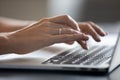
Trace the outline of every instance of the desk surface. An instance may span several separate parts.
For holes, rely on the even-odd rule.
[[[7,70],[0,70],[0,80],[120,80],[120,75],[119,77],[120,71],[120,67],[119,67],[111,73],[110,74],[100,75],[84,74],[80,73],[66,72],[57,72],[53,71],[55,72],[46,71],[42,71],[38,70],[40,71],[34,70],[36,71],[24,70],[20,71],[22,70],[12,70],[14,71],[10,70],[9,71]],[[109,27],[107,30],[110,29]]]

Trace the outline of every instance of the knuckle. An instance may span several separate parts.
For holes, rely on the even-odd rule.
[[[90,27],[90,24],[89,23],[85,23],[84,26],[89,27]]]
[[[62,16],[66,19],[69,19],[71,17],[67,14]]]
[[[51,25],[51,22],[46,21],[48,22],[44,22],[43,21],[42,26],[47,26],[47,27]]]
[[[43,18],[39,21],[41,22],[45,22],[50,20],[47,18]]]
[[[87,21],[89,22],[88,23],[93,24],[95,23],[91,21]]]
[[[98,27],[94,22],[90,21],[87,23],[93,26]]]

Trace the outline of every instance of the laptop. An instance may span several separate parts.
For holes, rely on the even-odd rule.
[[[88,45],[91,45],[88,50],[86,50],[82,49],[80,45],[76,42],[72,45],[68,45],[63,43],[57,44],[51,45],[53,46],[46,47],[42,49],[35,51],[34,52],[23,55],[11,54],[1,55],[0,58],[0,68],[3,69],[25,69],[42,70],[50,70],[67,71],[75,71],[98,72],[102,72],[107,73],[113,71],[118,65],[119,67],[120,61],[120,55],[119,51],[120,47],[120,31],[118,35],[112,33],[102,39],[103,42],[98,43],[91,41],[90,42]]]

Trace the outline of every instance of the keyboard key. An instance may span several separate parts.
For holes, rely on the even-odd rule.
[[[105,48],[103,47],[99,47],[95,48],[87,53],[87,55],[72,62],[74,64],[80,64],[89,59],[96,54],[103,49]]]
[[[48,63],[59,64],[66,59],[75,55],[76,54],[72,54],[75,52],[82,49],[79,48],[81,47],[75,47],[75,48],[68,50],[58,55],[53,57],[54,58],[51,58],[48,60],[44,62],[43,63],[43,64]]]
[[[83,64],[87,65],[94,64],[94,65],[98,63],[100,63],[105,60],[106,59],[110,58],[109,57],[108,53],[106,56],[108,56],[103,60],[103,58],[105,54],[106,53],[111,50],[113,49],[109,48],[105,47],[107,46],[98,46],[100,47],[96,46],[92,46],[94,47],[90,47],[89,50],[84,50],[80,47],[76,47],[72,49],[66,51],[51,58],[44,62],[42,63],[45,64]]]
[[[77,54],[73,56],[74,57],[66,60],[68,61],[64,61],[63,65],[64,64],[73,64],[74,61],[79,59],[87,55],[87,53],[95,48],[95,47],[96,46],[92,47],[88,50],[83,50],[83,49],[75,52],[74,54]]]
[[[100,62],[100,60],[101,62],[103,58],[104,60],[104,58],[112,55],[112,47],[107,47],[105,48],[99,52],[91,58],[90,59],[85,61],[83,64],[85,65],[89,65],[94,64],[94,65]]]

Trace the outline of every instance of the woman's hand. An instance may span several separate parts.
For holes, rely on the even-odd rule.
[[[98,42],[101,41],[100,38],[100,36],[105,36],[107,34],[104,30],[94,23],[92,22],[79,22],[78,24],[81,31],[82,32],[84,33],[92,36],[94,40]]]
[[[0,33],[0,52],[3,53],[14,53],[23,54],[34,51],[35,50],[51,45],[55,43],[68,43],[70,44],[76,41],[80,44],[83,49],[88,49],[86,41],[89,39],[87,35],[88,35],[92,36],[94,40],[99,42],[100,40],[100,36],[105,36],[106,34],[100,27],[92,22],[80,22],[78,23],[73,19],[69,16],[67,15],[63,15],[61,16],[57,16],[55,17],[42,19],[29,25],[25,27],[15,28],[19,25],[16,26],[16,21],[13,21],[11,22],[15,24],[15,27],[13,24],[9,23],[12,27],[12,29],[9,29],[9,31],[5,33]],[[9,26],[8,23],[4,23],[7,21],[5,21],[2,23],[8,26]],[[9,22],[8,20],[7,22]],[[13,29],[14,27],[14,31]]]
[[[95,41],[100,42],[101,40],[100,41],[100,36],[105,36],[107,34],[104,30],[94,23],[92,22],[79,22],[78,24],[81,31],[81,32],[87,34],[85,35],[89,35],[92,36]],[[78,40],[78,43],[80,43],[84,49],[87,49],[87,43],[83,41]]]
[[[8,45],[9,46],[7,46],[9,50],[9,52],[14,52],[20,54],[22,54],[30,52],[47,46],[51,45],[55,43],[59,43],[71,41],[81,41],[81,43],[88,40],[88,36],[83,33],[80,32],[80,30],[79,26],[70,16],[66,15],[61,15],[63,16],[59,16],[50,18],[43,19],[39,21],[24,28],[20,29],[16,31],[11,32],[8,34],[7,35],[8,43],[7,41]]]

